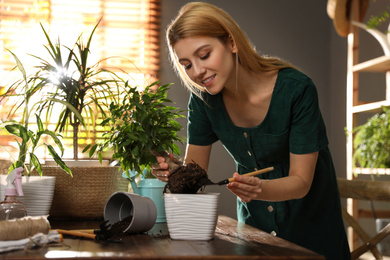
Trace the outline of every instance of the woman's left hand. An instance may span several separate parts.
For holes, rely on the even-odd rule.
[[[235,182],[232,182],[227,185],[227,188],[234,194],[238,197],[239,197],[242,202],[246,202],[247,203],[255,199],[259,199],[261,195],[262,191],[262,182],[260,178],[252,176],[247,176],[239,175],[236,171],[233,175]]]

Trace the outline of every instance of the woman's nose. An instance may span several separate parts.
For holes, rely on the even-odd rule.
[[[206,71],[205,67],[200,64],[195,64],[193,65],[194,69],[194,76],[200,78],[198,77],[202,77],[205,73]]]

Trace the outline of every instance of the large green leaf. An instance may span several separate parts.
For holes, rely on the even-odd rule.
[[[64,162],[51,145],[47,145],[48,149],[49,152],[55,161],[58,166],[67,173],[73,177],[72,173],[70,169]]]

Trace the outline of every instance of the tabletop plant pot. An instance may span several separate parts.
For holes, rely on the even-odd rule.
[[[166,217],[163,192],[166,183],[161,181],[156,178],[145,178],[145,175],[141,175],[134,171],[130,171],[129,174],[130,179],[125,172],[121,175],[130,181],[131,187],[132,192],[141,196],[147,197],[153,200],[156,206],[157,210],[157,216],[156,223],[166,223]]]
[[[176,120],[176,119],[185,117],[181,113],[183,112],[172,106],[166,105],[173,102],[167,99],[167,92],[171,84],[167,84],[160,86],[155,82],[141,90],[136,86],[131,86],[126,81],[124,94],[116,100],[108,104],[108,117],[100,123],[104,127],[110,126],[110,130],[103,135],[103,141],[86,147],[83,152],[89,151],[90,158],[96,154],[100,161],[102,157],[102,152],[109,150],[113,152],[112,159],[117,161],[125,178],[130,180],[134,184],[135,177],[142,175],[145,180],[141,182],[142,190],[135,193],[145,195],[153,188],[149,185],[154,182],[157,182],[159,187],[150,196],[158,206],[159,214],[160,217],[158,221],[164,222],[162,202],[164,184],[148,179],[157,179],[151,173],[152,164],[157,164],[156,155],[164,154],[169,157],[168,152],[179,155],[181,150],[175,142],[182,142],[177,133],[183,128]],[[129,173],[136,173],[135,176]]]
[[[121,232],[132,234],[133,233],[139,233],[149,231],[155,224],[157,217],[157,209],[154,203],[150,198],[141,196],[140,195],[124,192],[116,192],[108,199],[106,204],[104,208],[104,218],[109,224],[113,226],[118,223],[121,223],[120,226],[126,226],[121,228]]]
[[[218,215],[220,193],[202,193],[190,194],[166,193],[164,195],[168,231],[171,239],[178,240],[210,240],[214,238]]]
[[[55,188],[52,206],[50,212],[50,216],[54,218],[62,218],[69,219],[73,218],[84,219],[88,219],[103,218],[104,208],[107,199],[114,193],[118,191],[128,192],[129,182],[121,177],[119,167],[103,166],[81,167],[70,167],[73,177],[63,174],[59,167],[51,166],[47,166],[42,168],[45,176],[56,176]]]
[[[55,185],[55,177],[51,177],[43,176],[41,161],[37,157],[41,155],[40,147],[43,147],[49,151],[62,175],[67,176],[71,176],[71,172],[61,158],[64,152],[64,148],[62,142],[62,137],[57,133],[49,129],[43,123],[40,115],[33,108],[37,106],[43,99],[35,100],[31,98],[37,87],[36,82],[28,80],[26,72],[22,63],[15,54],[10,51],[16,61],[17,67],[23,76],[21,80],[18,80],[6,87],[6,91],[0,96],[0,102],[6,102],[8,97],[18,96],[17,101],[9,112],[7,119],[0,124],[0,129],[5,130],[0,134],[8,134],[12,136],[17,146],[18,154],[16,158],[8,149],[4,148],[10,155],[11,160],[3,162],[8,171],[2,168],[2,172],[7,174],[19,167],[23,168],[22,187],[24,195],[18,198],[25,205],[28,216],[39,216],[48,215],[50,208],[51,208]],[[1,186],[6,185],[6,175],[2,175],[0,179]],[[3,200],[5,188],[0,188],[1,192],[1,201]],[[13,87],[19,87],[20,92],[16,91]],[[14,115],[20,115],[17,122]],[[29,122],[35,120],[35,127]],[[16,110],[22,110],[18,114]],[[49,144],[51,140],[53,145]]]
[[[54,194],[55,184],[56,178],[52,176],[22,176],[22,187],[24,195],[17,198],[26,208],[27,216],[44,216],[49,214],[52,204]],[[3,201],[5,195],[5,191],[7,184],[6,179],[8,175],[0,175],[0,201]],[[60,175],[65,176],[62,171]]]

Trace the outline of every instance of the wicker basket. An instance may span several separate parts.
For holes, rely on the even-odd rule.
[[[129,183],[127,179],[123,178],[118,167],[70,167],[73,175],[73,178],[58,167],[52,166],[45,166],[43,169],[43,176],[56,176],[55,190],[52,205],[50,212],[50,217],[61,218],[75,218],[84,219],[103,218],[104,207],[108,199],[114,192],[121,191],[127,192]]]

